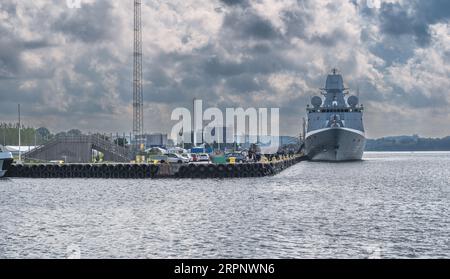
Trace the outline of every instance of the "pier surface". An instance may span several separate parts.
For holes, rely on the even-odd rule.
[[[262,177],[275,175],[286,169],[306,159],[301,156],[291,156],[280,160],[264,163],[221,164],[121,164],[29,164],[19,165],[15,164],[11,166],[6,175],[7,177],[24,178],[92,178],[115,179],[146,179],[169,178],[196,178],[200,179],[213,178],[229,178]]]

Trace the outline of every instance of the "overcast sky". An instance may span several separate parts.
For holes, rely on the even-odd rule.
[[[149,132],[169,132],[174,123],[169,120],[174,107],[190,107],[193,97],[202,98],[205,106],[232,107],[279,107],[281,115],[281,134],[297,135],[301,128],[301,121],[310,98],[324,86],[326,75],[334,66],[340,69],[347,85],[354,93],[359,85],[361,102],[366,106],[365,121],[368,136],[373,138],[387,135],[418,134],[425,136],[450,136],[450,0],[400,0],[382,1],[379,7],[363,0],[300,0],[296,1],[252,0],[143,0],[145,130]],[[22,104],[24,124],[49,127],[53,132],[75,128],[86,131],[129,132],[132,126],[132,88],[133,0],[81,0],[81,9],[70,9],[64,0],[0,0],[0,121],[15,121],[18,102]]]

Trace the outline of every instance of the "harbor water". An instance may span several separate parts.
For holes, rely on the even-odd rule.
[[[165,180],[63,179],[0,179],[0,258],[249,258],[450,258],[450,252],[450,153],[366,153],[363,161],[348,163],[324,163],[302,162],[273,177],[220,180],[170,179]]]

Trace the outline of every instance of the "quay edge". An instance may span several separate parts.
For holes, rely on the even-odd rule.
[[[178,179],[191,178],[197,179],[216,178],[237,178],[270,176],[275,175],[296,164],[307,159],[305,156],[292,156],[277,161],[264,163],[224,164],[64,164],[60,165],[50,164],[37,164],[11,165],[7,173],[7,177],[14,178],[77,178],[118,179],[153,179],[174,178]]]

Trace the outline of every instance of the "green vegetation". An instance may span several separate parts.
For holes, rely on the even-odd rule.
[[[41,145],[55,137],[46,127],[41,127],[37,129],[30,127],[26,127],[22,124],[21,131],[21,146],[28,146]],[[19,146],[19,140],[18,123],[0,123],[0,145],[6,145]],[[72,129],[67,132],[61,132],[56,135],[68,135],[75,136],[83,134],[79,129]]]
[[[366,151],[450,151],[450,137],[440,138],[422,138],[416,135],[412,136],[387,137],[379,139],[368,139],[366,146]]]
[[[0,123],[0,144],[5,145],[12,145],[16,146],[19,145],[18,123]],[[21,144],[25,146],[30,145],[41,144],[46,141],[51,134],[46,135],[46,137],[42,135],[35,129],[30,127],[26,127],[22,125],[21,130]],[[44,128],[39,131],[41,132],[45,132]]]

